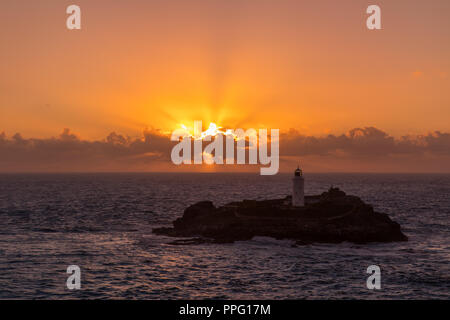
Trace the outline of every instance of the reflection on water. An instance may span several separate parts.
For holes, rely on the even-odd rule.
[[[233,298],[237,299],[274,298],[288,299],[347,298],[377,299],[382,298],[450,298],[450,230],[449,226],[450,204],[450,175],[440,175],[306,174],[306,194],[319,193],[334,185],[374,205],[376,210],[386,212],[400,224],[411,241],[404,243],[359,245],[345,243],[338,245],[313,245],[293,247],[292,242],[261,238],[250,241],[223,245],[208,244],[189,246],[173,246],[167,244],[171,239],[151,234],[152,227],[167,225],[182,213],[186,206],[200,200],[213,200],[216,205],[243,199],[261,199],[282,197],[290,193],[291,175],[263,176],[255,174],[83,174],[37,175],[0,175],[0,298],[134,298],[138,299],[183,298]],[[82,274],[82,290],[70,292],[66,287],[66,267],[73,264],[80,265]],[[369,291],[366,287],[366,268],[373,264],[380,265],[382,272],[382,291]]]

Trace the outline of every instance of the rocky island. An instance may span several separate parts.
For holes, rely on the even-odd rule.
[[[371,205],[365,203],[357,196],[347,195],[337,188],[330,188],[327,192],[314,196],[301,196],[300,206],[295,206],[293,198],[298,196],[295,189],[292,196],[281,199],[259,201],[253,200],[245,200],[241,202],[233,202],[220,207],[215,207],[212,202],[208,201],[199,202],[186,208],[182,217],[175,220],[172,227],[158,228],[152,230],[155,234],[177,237],[197,237],[193,239],[176,240],[172,244],[189,244],[206,242],[227,243],[242,240],[249,240],[256,236],[264,236],[279,239],[288,239],[295,240],[297,244],[322,243],[338,243],[346,241],[356,243],[407,241],[407,237],[402,233],[399,224],[391,220],[387,214],[376,212]],[[298,188],[296,182],[294,182],[294,188]],[[303,183],[299,190],[303,192]]]

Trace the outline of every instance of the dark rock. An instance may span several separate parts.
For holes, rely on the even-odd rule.
[[[305,196],[305,207],[297,208],[291,206],[291,198],[260,201],[245,200],[241,202],[235,202],[216,208],[211,201],[199,202],[185,209],[183,216],[173,221],[173,228],[162,228],[154,229],[153,233],[176,237],[201,237],[201,239],[212,239],[217,243],[230,243],[240,240],[249,240],[256,236],[265,236],[277,239],[290,239],[295,240],[297,245],[303,245],[316,242],[321,243],[339,243],[345,241],[356,243],[407,241],[407,237],[401,232],[399,224],[391,220],[386,214],[375,212],[372,206],[365,203],[358,197],[347,195],[337,188],[330,188],[329,191],[317,196]],[[195,243],[200,243],[197,239]]]

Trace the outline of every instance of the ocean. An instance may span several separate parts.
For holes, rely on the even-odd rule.
[[[408,242],[357,245],[352,243],[293,246],[293,241],[262,238],[231,244],[170,245],[172,238],[152,234],[152,228],[170,225],[173,220],[182,215],[184,208],[198,201],[211,200],[216,205],[246,199],[271,199],[287,196],[291,191],[291,175],[261,176],[257,173],[240,174],[222,173],[133,173],[87,174],[0,174],[0,299],[450,299],[450,175],[438,174],[305,174],[306,195],[319,194],[333,185],[372,204],[377,211],[385,212],[402,226],[402,230],[409,238]],[[367,269],[371,264],[381,267],[381,290],[369,290],[366,285]],[[81,270],[81,290],[69,290],[66,285],[68,265],[78,265]]]

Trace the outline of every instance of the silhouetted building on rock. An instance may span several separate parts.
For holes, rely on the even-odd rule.
[[[293,181],[292,203],[292,206],[297,207],[302,207],[305,205],[304,186],[304,180],[302,170],[298,167],[295,171]]]

